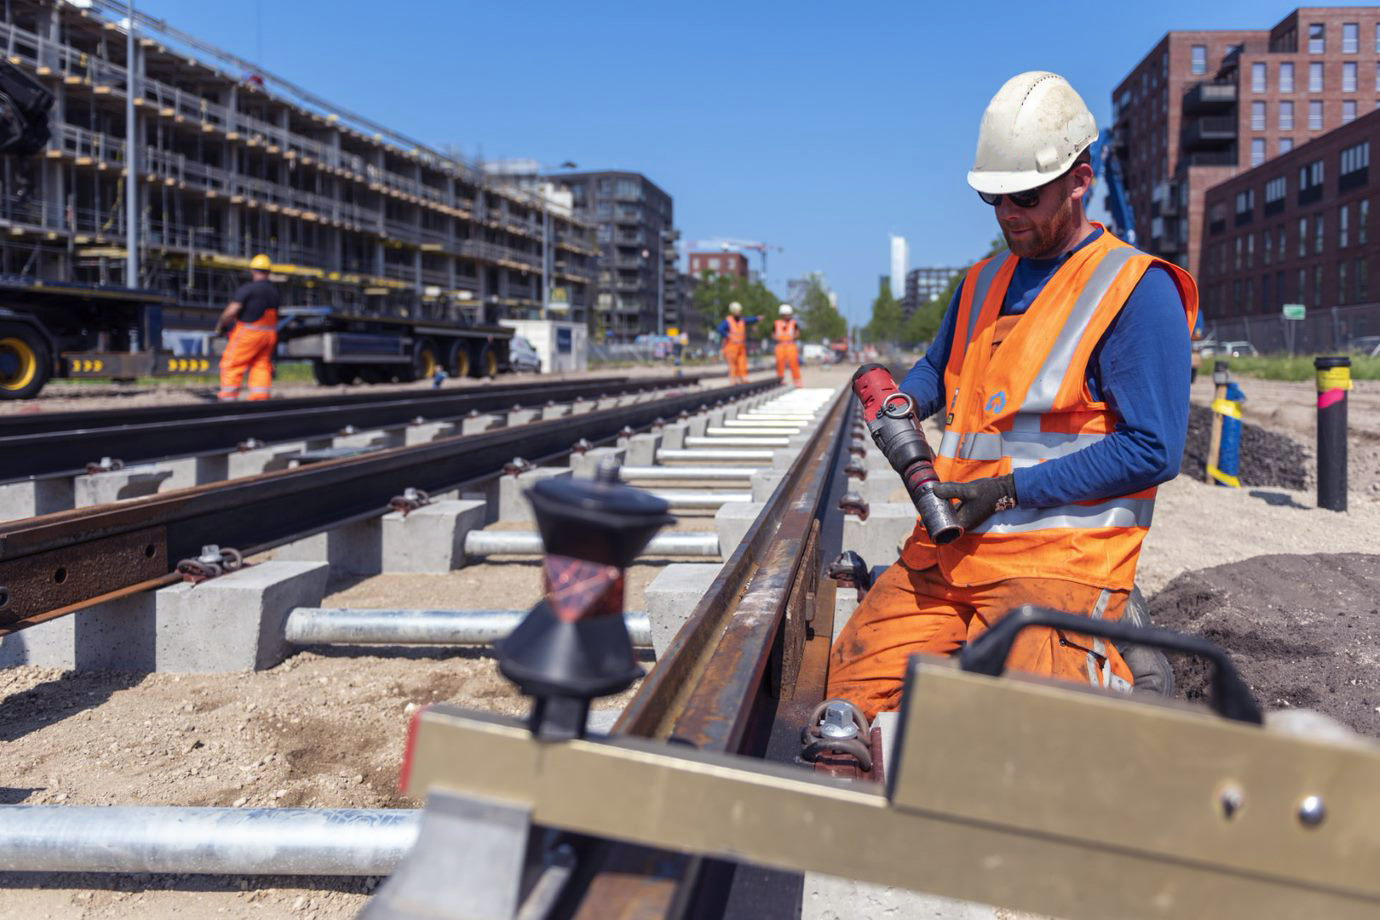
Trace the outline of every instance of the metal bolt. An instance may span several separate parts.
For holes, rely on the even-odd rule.
[[[198,561],[206,565],[219,564],[222,560],[222,556],[221,549],[217,544],[203,545]]]
[[[823,737],[834,740],[843,740],[855,738],[859,732],[850,707],[846,704],[838,701],[831,701],[826,706],[820,724],[820,733]]]
[[[1230,820],[1244,806],[1244,793],[1237,785],[1227,785],[1219,792],[1219,802],[1224,818]]]
[[[1300,803],[1298,809],[1298,816],[1301,823],[1307,827],[1316,827],[1322,823],[1326,815],[1325,805],[1321,797],[1317,795],[1308,795]]]

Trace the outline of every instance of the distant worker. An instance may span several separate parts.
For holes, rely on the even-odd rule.
[[[775,343],[776,375],[783,383],[786,366],[790,367],[794,386],[800,387],[802,382],[798,356],[797,342],[799,337],[798,327],[793,315],[793,307],[789,304],[781,304],[779,308],[779,318],[774,322],[773,337]]]
[[[832,649],[828,694],[855,702],[868,716],[898,707],[908,658],[917,653],[950,655],[1024,603],[1103,620],[1120,620],[1132,589],[1141,545],[1150,527],[1156,485],[1176,476],[1184,448],[1189,402],[1189,335],[1199,307],[1195,282],[1183,269],[1130,247],[1087,218],[1083,205],[1094,180],[1088,150],[1098,129],[1083,100],[1060,75],[1030,71],[1010,79],[991,100],[981,119],[975,161],[967,181],[992,210],[1009,249],[972,265],[951,301],[932,345],[901,382],[921,418],[943,410],[945,431],[936,453],[937,496],[958,502],[954,511],[966,533],[940,547],[918,526],[843,629]],[[1110,641],[1041,627],[1020,632],[1008,659],[1009,669],[1127,691],[1134,673]]]
[[[761,316],[742,317],[742,305],[735,301],[729,304],[729,315],[719,323],[717,330],[723,341],[722,353],[727,365],[730,383],[747,382],[747,361],[746,357],[747,327],[761,321]]]
[[[242,379],[248,371],[248,400],[266,400],[270,395],[273,369],[271,360],[277,339],[276,329],[281,298],[276,286],[269,281],[270,261],[268,255],[258,254],[250,262],[252,280],[239,287],[217,321],[215,331],[217,336],[230,328],[230,337],[221,358],[219,400],[232,401],[238,398]]]

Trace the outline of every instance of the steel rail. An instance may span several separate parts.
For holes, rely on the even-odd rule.
[[[777,385],[773,379],[718,389],[666,395],[661,399],[483,433],[453,436],[421,445],[402,447],[125,501],[0,524],[0,635],[112,598],[129,589],[153,587],[166,582],[177,560],[198,555],[203,545],[232,546],[249,555],[333,527],[385,513],[391,499],[409,486],[434,493],[490,478],[517,454],[533,461],[563,457],[578,439],[598,442],[613,439],[624,427],[645,428],[661,417],[695,409],[707,399],[741,398]]]
[[[387,398],[355,399],[315,398],[236,403],[232,405],[155,407],[127,412],[76,412],[0,419],[0,482],[83,473],[87,463],[114,456],[127,464],[233,450],[248,438],[269,442],[329,437],[351,424],[358,430],[402,426],[418,418],[431,422],[458,419],[471,411],[486,412],[509,409],[516,404],[537,408],[550,400],[561,402],[685,386],[699,379],[667,376],[641,379],[609,378],[389,394]]]
[[[779,712],[785,720],[798,720],[800,711],[823,699],[828,647],[832,634],[832,591],[818,583],[823,564],[818,536],[829,509],[826,499],[846,455],[853,401],[846,388],[831,403],[814,433],[727,563],[614,725],[613,732],[666,740],[703,749],[763,756]],[[581,855],[576,879],[558,913],[579,918],[718,915],[730,889],[727,864],[636,846],[581,838],[571,841]],[[816,594],[830,605],[814,617]],[[791,700],[797,685],[808,700]],[[810,636],[811,618],[820,624],[817,635]]]

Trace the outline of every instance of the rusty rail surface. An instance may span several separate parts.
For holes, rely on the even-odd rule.
[[[0,524],[0,635],[110,599],[169,583],[169,572],[179,559],[195,557],[205,544],[235,547],[247,556],[329,528],[386,513],[391,498],[409,487],[436,493],[491,477],[516,455],[535,462],[564,456],[580,438],[596,443],[614,439],[623,427],[640,428],[714,401],[744,397],[776,385],[774,379],[707,391],[672,393],[657,400],[477,434],[453,436],[417,446],[397,448],[109,504]]]
[[[821,556],[821,526],[830,510],[825,500],[846,456],[854,399],[845,387],[730,559],[615,724],[613,732],[661,739],[705,749],[763,756],[774,730],[798,738],[804,713],[823,699],[833,615],[833,583],[819,581],[825,561]],[[574,842],[583,852],[578,877],[556,914],[581,918],[718,916],[723,913],[732,871],[728,864],[630,845],[581,839]],[[759,916],[760,905],[738,904],[740,915]],[[745,898],[772,896],[748,893]]]

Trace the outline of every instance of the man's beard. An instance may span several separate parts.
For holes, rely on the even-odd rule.
[[[1074,205],[1072,199],[1065,199],[1048,223],[1044,225],[1030,224],[1028,233],[1014,240],[1003,224],[1001,230],[1006,243],[1012,254],[1020,258],[1051,258],[1057,255],[1067,242],[1075,223]]]

